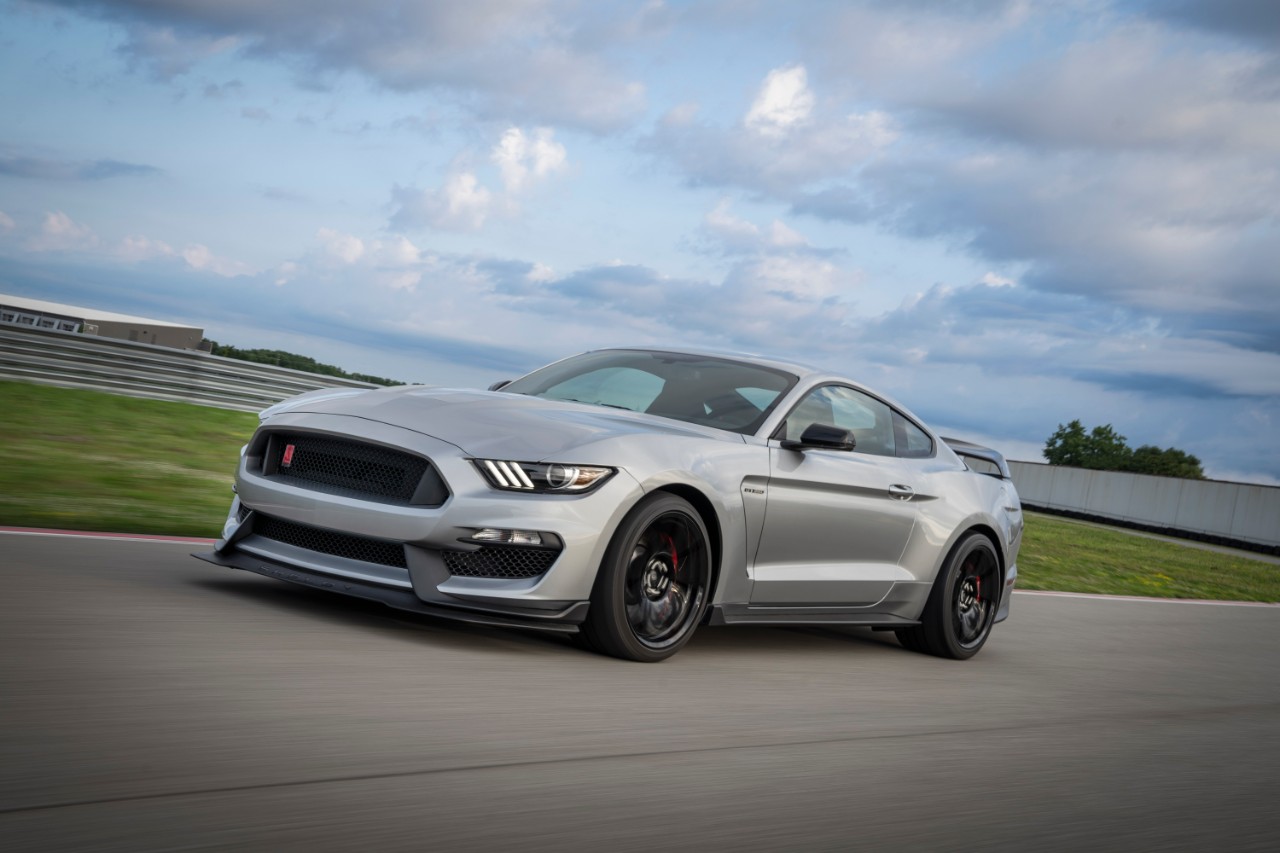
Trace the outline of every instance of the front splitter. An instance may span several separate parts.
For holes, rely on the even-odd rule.
[[[562,633],[576,633],[586,616],[589,602],[578,602],[560,611],[531,614],[502,613],[425,603],[410,591],[387,587],[354,579],[337,577],[234,551],[230,553],[207,552],[191,554],[196,558],[223,567],[253,572],[271,578],[378,602],[393,608],[429,616],[489,626],[547,631]]]

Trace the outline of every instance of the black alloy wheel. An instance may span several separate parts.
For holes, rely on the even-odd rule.
[[[1001,593],[1001,576],[999,560],[991,541],[981,533],[971,533],[957,544],[937,578],[923,612],[920,625],[896,631],[899,641],[905,648],[947,658],[969,659],[984,645],[994,624]]]
[[[597,650],[620,658],[649,662],[661,661],[678,651],[691,637],[708,603],[711,573],[711,556],[706,529],[696,510],[685,499],[661,492],[639,503],[624,519],[610,543],[600,571],[583,631],[585,639]]]

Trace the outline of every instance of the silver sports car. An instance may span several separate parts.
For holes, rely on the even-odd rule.
[[[850,380],[801,365],[752,357],[642,349],[609,349],[571,357],[485,391],[409,386],[374,390],[336,389],[308,393],[271,407],[242,453],[230,512],[214,552],[196,555],[211,562],[441,617],[570,633],[600,652],[631,660],[659,661],[679,651],[700,624],[865,626],[895,632],[903,647],[949,658],[970,658],[1008,613],[1023,522],[1018,498],[1001,455],[969,443],[939,438],[906,408]]]

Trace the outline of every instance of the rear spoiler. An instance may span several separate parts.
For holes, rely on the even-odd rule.
[[[998,451],[955,438],[942,437],[943,441],[958,455],[964,460],[971,470],[1002,479],[1011,479],[1011,474],[1005,459]]]

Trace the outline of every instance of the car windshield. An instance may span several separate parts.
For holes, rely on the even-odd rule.
[[[609,350],[583,354],[540,369],[505,386],[502,391],[557,400],[572,401],[648,413],[750,435],[758,429],[779,400],[796,382],[798,377],[783,371],[724,358],[674,353],[627,350]]]

